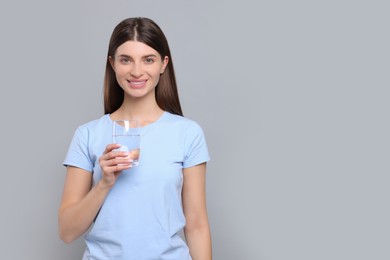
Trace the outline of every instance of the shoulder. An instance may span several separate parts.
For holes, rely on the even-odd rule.
[[[76,132],[77,133],[83,135],[90,135],[91,133],[95,133],[107,128],[108,124],[110,123],[110,119],[108,114],[106,114],[101,117],[100,118],[89,121],[77,127]]]
[[[94,119],[83,124],[78,127],[78,128],[83,129],[89,129],[94,128],[102,124],[102,123],[106,123],[109,119],[109,115],[107,114],[104,115],[99,118],[95,119]]]
[[[190,140],[200,139],[204,139],[205,135],[203,129],[199,123],[192,119],[181,116],[168,113],[167,116],[166,122],[168,122],[167,129],[168,130],[173,134],[178,136],[182,136],[186,141],[191,142],[193,142]]]
[[[189,118],[183,116],[172,114],[168,112],[166,112],[167,122],[169,122],[177,125],[183,128],[190,129],[201,129],[201,126],[195,121]]]

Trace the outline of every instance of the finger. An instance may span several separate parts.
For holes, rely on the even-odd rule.
[[[125,165],[118,165],[107,167],[106,166],[103,170],[103,174],[105,175],[116,174],[124,170],[126,170],[132,167],[132,165],[131,164],[127,164]]]
[[[117,152],[116,156],[117,155],[121,155],[119,156],[112,157],[108,159],[107,159],[111,153],[108,154],[101,157],[100,160],[100,165],[102,168],[106,167],[110,167],[118,165],[127,165],[131,164],[134,158],[133,157],[128,154],[130,153]]]
[[[112,151],[112,150],[120,148],[121,145],[116,143],[112,143],[114,144],[108,144],[105,149],[103,153],[104,154],[106,154]]]
[[[131,162],[133,161],[129,158],[124,159],[116,158],[108,161],[104,161],[100,163],[101,169],[102,167],[103,172],[112,173],[112,172],[119,171],[125,169],[130,165],[131,167]]]
[[[115,161],[111,161],[119,158],[129,158],[129,152],[117,151],[112,151],[102,155],[99,159],[99,161],[101,165],[104,164],[112,165],[115,164]]]
[[[116,157],[109,162],[113,164],[111,165],[124,165],[122,164],[126,165],[131,164],[133,160],[130,156],[125,156],[127,157]]]

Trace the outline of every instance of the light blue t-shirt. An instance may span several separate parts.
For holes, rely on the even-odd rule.
[[[209,156],[206,141],[201,127],[195,122],[180,116],[166,112],[155,122],[141,128],[141,143],[139,165],[123,172],[109,193],[92,227],[85,236],[86,248],[83,259],[103,260],[187,260],[191,259],[187,245],[178,235],[185,225],[185,217],[183,213],[181,196],[183,180],[182,169],[209,161]],[[112,121],[107,113],[99,119],[90,122],[79,127],[76,131],[71,142],[67,155],[63,164],[81,168],[93,174],[93,183],[96,184],[101,178],[101,169],[98,161],[106,146],[112,142]]]

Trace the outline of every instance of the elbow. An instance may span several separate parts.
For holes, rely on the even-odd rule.
[[[65,243],[67,244],[71,244],[75,239],[76,241],[76,237],[75,237],[70,234],[66,234],[65,232],[61,232],[60,230],[59,235],[60,239]]]
[[[64,243],[69,244],[71,243],[78,238],[74,233],[70,232],[69,228],[66,228],[63,224],[62,226],[60,222],[59,224],[59,228],[58,233],[59,233],[59,237]]]
[[[66,220],[60,212],[58,218],[58,233],[59,237],[64,243],[69,244],[71,243],[78,238],[78,237],[74,231],[74,228]]]
[[[64,237],[61,237],[61,239],[64,243],[69,244],[70,244],[74,241],[72,239]]]
[[[59,234],[60,239],[65,243],[68,244],[72,243],[76,238],[70,234],[69,234],[66,232],[60,229]]]

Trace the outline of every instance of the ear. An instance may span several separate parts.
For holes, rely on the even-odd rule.
[[[108,59],[113,70],[115,71],[114,63],[114,59],[110,56],[109,55]]]
[[[167,65],[168,65],[169,60],[168,56],[165,56],[163,60],[163,64],[161,69],[160,74],[163,74]]]

